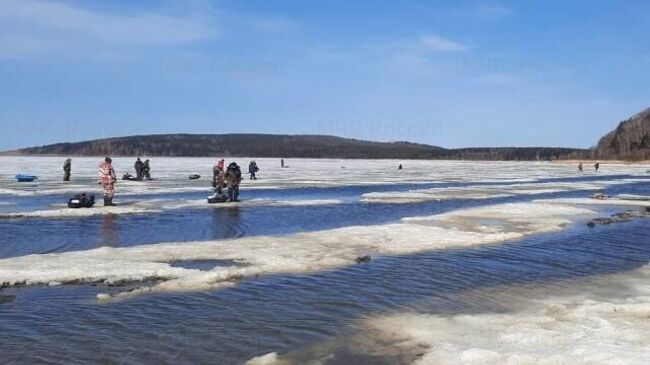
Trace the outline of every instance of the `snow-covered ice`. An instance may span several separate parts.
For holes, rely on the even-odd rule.
[[[573,279],[566,281],[523,285],[519,284],[468,289],[447,300],[472,303],[472,309],[453,313],[433,313],[404,310],[367,316],[353,325],[354,331],[336,340],[329,340],[300,349],[296,354],[280,354],[273,352],[251,358],[247,364],[294,365],[305,363],[325,363],[329,359],[336,359],[338,345],[354,353],[399,359],[399,363],[415,365],[499,365],[503,364],[522,365],[608,365],[612,364],[641,365],[650,363],[650,265],[645,265],[640,268],[616,274]]]
[[[367,193],[362,195],[361,200],[366,202],[375,203],[406,203],[447,200],[450,199],[484,199],[506,197],[516,195],[529,195],[562,192],[573,191],[580,191],[599,190],[611,186],[631,183],[632,179],[622,179],[618,180],[609,180],[586,182],[551,182],[523,183],[488,185],[478,185],[463,187],[455,187],[420,189],[416,189],[404,192],[394,191]]]
[[[365,325],[378,336],[388,338],[398,346],[411,349],[423,354],[413,365],[446,364],[565,364],[569,365],[580,364],[636,364],[640,365],[650,363],[650,272],[650,266],[647,265],[631,273],[620,274],[607,278],[600,278],[584,284],[583,288],[572,295],[546,297],[521,301],[520,308],[503,313],[463,314],[450,316],[407,313],[397,313],[367,320]],[[604,285],[621,288],[622,293],[618,296],[594,294],[593,287]]]
[[[255,159],[260,169],[258,181],[244,180],[243,185],[244,189],[307,187],[319,187],[386,184],[445,182],[501,182],[505,184],[531,182],[544,178],[577,177],[576,166],[559,163],[541,162],[486,162],[464,161],[425,161],[313,159],[285,159],[290,168],[279,168],[279,159],[242,157],[238,158],[226,158],[226,162],[237,161],[246,173],[247,162]],[[81,191],[100,192],[96,183],[97,169],[102,157],[73,157],[71,182],[62,182],[62,164],[66,157],[16,157],[0,156],[0,195],[26,196],[48,194],[64,194]],[[118,195],[143,194],[155,194],[171,192],[185,192],[209,190],[212,167],[220,155],[213,158],[151,158],[153,182],[119,181],[116,187]],[[646,175],[647,168],[641,165],[602,164],[600,176],[616,174]],[[127,172],[133,174],[133,158],[114,157],[113,162],[118,178]],[[22,172],[38,175],[39,179],[33,183],[17,183],[13,175]],[[191,174],[199,174],[203,177],[197,181],[186,178]],[[597,176],[591,170],[580,176]],[[404,164],[404,169],[397,171],[397,165]]]
[[[230,202],[209,204],[206,199],[177,200],[163,199],[152,199],[144,201],[119,201],[117,206],[106,207],[102,206],[102,202],[98,201],[94,207],[90,208],[85,208],[71,209],[62,204],[57,204],[51,205],[49,209],[5,212],[0,214],[0,219],[5,218],[76,218],[103,215],[148,214],[157,213],[169,210],[190,208],[195,209],[224,209],[238,207],[281,206],[316,206],[342,204],[345,202],[337,199],[317,199],[289,200],[255,199],[246,200],[234,203]]]

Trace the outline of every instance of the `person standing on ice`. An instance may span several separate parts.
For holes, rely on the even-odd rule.
[[[239,195],[239,186],[242,179],[241,176],[241,170],[239,166],[234,162],[229,165],[225,174],[225,178],[228,188],[228,196],[230,201],[239,201],[238,197]]]
[[[251,161],[249,164],[249,168],[248,168],[251,180],[256,180],[256,174],[259,170],[259,169],[255,161]]]
[[[579,163],[578,168],[579,172],[582,173],[583,171],[583,164],[581,163]]]
[[[117,205],[112,202],[114,195],[114,185],[117,180],[115,172],[112,166],[112,161],[110,157],[106,157],[102,163],[99,166],[98,184],[102,185],[104,197],[104,206],[113,206]]]
[[[598,172],[600,165],[599,163],[595,163],[594,168],[595,168],[595,172]]]
[[[143,179],[149,180],[153,180],[151,179],[150,168],[150,160],[148,159],[146,159],[142,165],[142,175]]]
[[[214,189],[216,194],[222,194],[222,191],[225,186],[225,177],[223,167],[224,169],[224,161],[222,158],[213,168],[213,173],[212,186]]]
[[[136,160],[135,164],[134,162],[134,169],[136,173],[136,179],[139,181],[141,181],[143,177],[143,163],[139,157]]]
[[[70,181],[71,171],[71,158],[69,158],[65,160],[63,167],[64,174],[63,181]]]

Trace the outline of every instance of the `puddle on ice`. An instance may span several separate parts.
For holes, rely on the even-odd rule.
[[[242,266],[242,263],[238,262],[235,260],[226,260],[212,259],[210,260],[197,260],[175,261],[168,264],[172,267],[178,267],[188,269],[193,269],[203,271],[209,271],[214,269],[218,267]]]

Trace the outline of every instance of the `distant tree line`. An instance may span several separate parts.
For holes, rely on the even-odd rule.
[[[22,149],[8,152],[9,154],[34,155],[89,156],[176,156],[180,157],[231,156],[316,158],[393,159],[445,159],[468,160],[557,160],[589,155],[589,151],[580,149],[532,147],[528,148],[475,148],[447,149],[435,146],[405,142],[374,142],[330,136],[314,135],[275,135],[253,134],[196,135],[190,134],[171,134],[167,135],[150,135],[113,138],[72,143],[62,143]]]

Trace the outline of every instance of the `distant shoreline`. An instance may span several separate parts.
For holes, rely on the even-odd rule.
[[[632,160],[622,160],[618,159],[614,160],[600,159],[588,159],[590,160],[582,159],[578,159],[574,160],[556,160],[551,162],[557,163],[568,164],[576,164],[576,165],[580,163],[587,164],[601,163],[602,164],[618,164],[633,165],[637,165],[650,164],[650,160],[638,160],[640,161]]]
[[[144,155],[109,155],[113,158],[135,158],[139,157],[156,158],[187,159],[186,158],[222,158],[232,159],[247,158],[270,159],[286,159],[284,160],[295,159],[330,160],[344,159],[342,160],[380,160],[403,161],[456,161],[481,163],[488,162],[545,162],[569,165],[577,165],[581,163],[587,166],[597,163],[603,164],[638,165],[650,164],[650,160],[634,161],[636,160],[622,160],[618,159],[614,160],[600,159],[570,159],[566,160],[562,159],[550,160],[500,160],[470,159],[421,158],[369,158],[365,157],[361,158],[323,157],[297,157],[285,156],[281,157],[265,156],[244,155],[238,156],[218,155],[196,156],[155,156],[143,154]],[[103,159],[107,155],[73,155],[51,154],[12,154],[0,153],[0,157],[57,158],[92,158]]]
[[[168,134],[119,137],[70,143],[60,143],[1,152],[5,156],[115,156],[134,157],[138,156],[177,157],[214,157],[255,156],[259,158],[311,158],[356,159],[425,160],[511,161],[519,160],[526,161],[546,161],[587,156],[589,150],[573,148],[551,147],[494,147],[455,148],[450,149],[437,146],[403,141],[385,142],[370,141],[326,135],[230,134]]]

